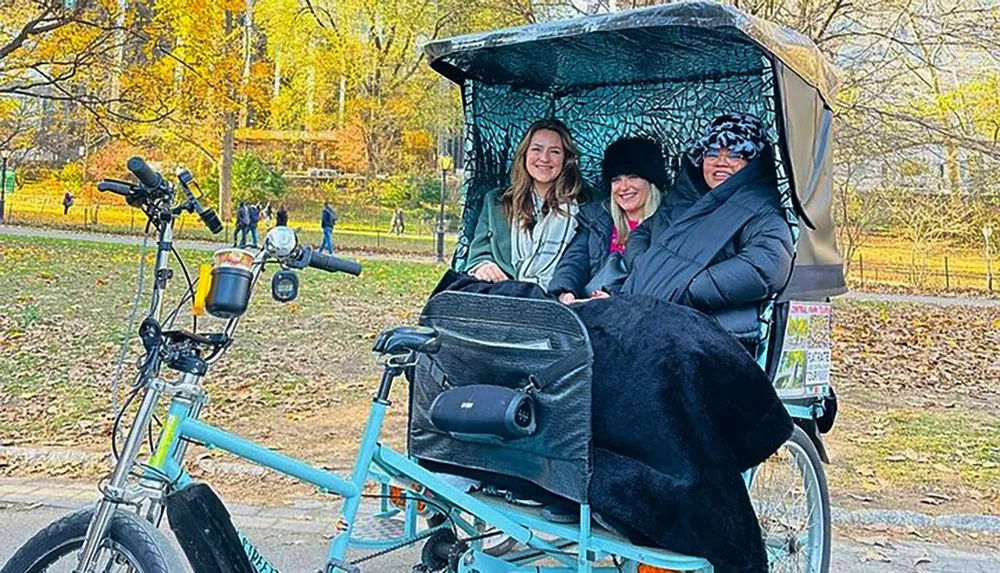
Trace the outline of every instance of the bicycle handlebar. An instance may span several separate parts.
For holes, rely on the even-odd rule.
[[[161,175],[150,167],[142,158],[136,156],[129,159],[127,163],[127,167],[139,180],[145,187],[152,189],[160,187],[163,183],[163,179]]]
[[[132,185],[126,182],[115,180],[104,180],[99,182],[97,186],[98,190],[102,192],[109,192],[109,191],[127,198],[132,195]]]
[[[335,256],[322,253],[318,251],[311,251],[308,266],[329,272],[343,272],[355,276],[361,275],[362,267],[357,263],[340,258]]]
[[[139,180],[141,185],[136,185],[128,182],[111,179],[100,182],[97,187],[99,191],[105,192],[109,191],[125,197],[129,205],[140,208],[148,201],[162,197],[171,196],[172,186],[168,184],[158,172],[153,169],[139,156],[130,158],[127,162],[127,168]],[[178,174],[178,178],[189,201],[186,209],[196,211],[205,226],[214,234],[223,232],[224,226],[214,211],[210,208],[204,208],[189,188],[188,184],[193,182],[193,178],[187,170],[182,169]]]

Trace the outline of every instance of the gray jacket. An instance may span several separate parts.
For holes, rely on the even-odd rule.
[[[556,295],[569,292],[580,298],[588,297],[590,293],[586,292],[586,286],[600,271],[609,259],[613,225],[609,200],[593,202],[581,206],[576,216],[578,225],[575,235],[563,255],[548,288],[548,293]]]

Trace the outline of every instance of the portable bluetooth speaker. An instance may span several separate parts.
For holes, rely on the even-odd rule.
[[[469,385],[451,388],[439,394],[432,403],[430,410],[431,423],[441,431],[447,432],[458,438],[491,437],[502,441],[520,438],[532,435],[536,429],[536,421],[534,400],[531,395],[522,390],[492,385]]]

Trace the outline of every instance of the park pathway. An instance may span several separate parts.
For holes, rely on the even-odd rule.
[[[1000,298],[951,297],[913,294],[889,294],[854,291],[843,295],[843,299],[893,303],[920,304],[947,306],[1000,307]],[[142,237],[127,235],[117,235],[47,229],[20,226],[0,225],[0,236],[7,235],[75,240],[117,244],[138,245],[142,243]],[[417,255],[389,255],[344,249],[345,252],[371,259],[434,263],[434,257]],[[208,251],[219,249],[221,244],[203,241],[177,240],[176,244],[178,248]]]
[[[995,573],[1000,565],[1000,550],[989,546],[989,541],[952,543],[926,540],[924,536],[937,529],[920,525],[910,526],[912,534],[888,533],[883,526],[870,531],[858,527],[856,520],[839,519],[833,542],[832,571],[858,573]],[[338,503],[308,498],[288,500],[270,505],[227,504],[233,520],[242,531],[251,538],[280,571],[314,571],[323,563],[326,546],[329,542],[339,510]],[[69,512],[93,503],[98,495],[94,483],[22,478],[0,478],[0,540],[0,566],[31,535],[46,524]],[[363,570],[369,573],[396,573],[408,571],[419,559],[419,544],[367,563]],[[362,512],[369,513],[374,506],[364,506]],[[172,542],[174,537],[164,528],[164,532]],[[962,529],[970,533],[977,528]],[[175,544],[174,552],[181,553]]]
[[[86,241],[110,244],[141,245],[143,241],[143,236],[110,234],[50,229],[22,226],[0,224],[0,238],[4,235]],[[373,259],[412,262],[432,263],[436,262],[435,257],[422,255],[390,255],[346,248],[342,248],[341,252]],[[218,242],[200,241],[178,239],[174,241],[177,248],[182,249],[205,251],[214,251],[226,245]],[[150,236],[150,247],[155,244],[155,237]]]

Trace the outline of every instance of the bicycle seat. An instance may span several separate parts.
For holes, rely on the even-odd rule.
[[[381,354],[400,354],[406,351],[427,354],[434,354],[440,349],[441,343],[436,329],[427,327],[415,327],[403,326],[382,331],[376,339],[373,350]]]

